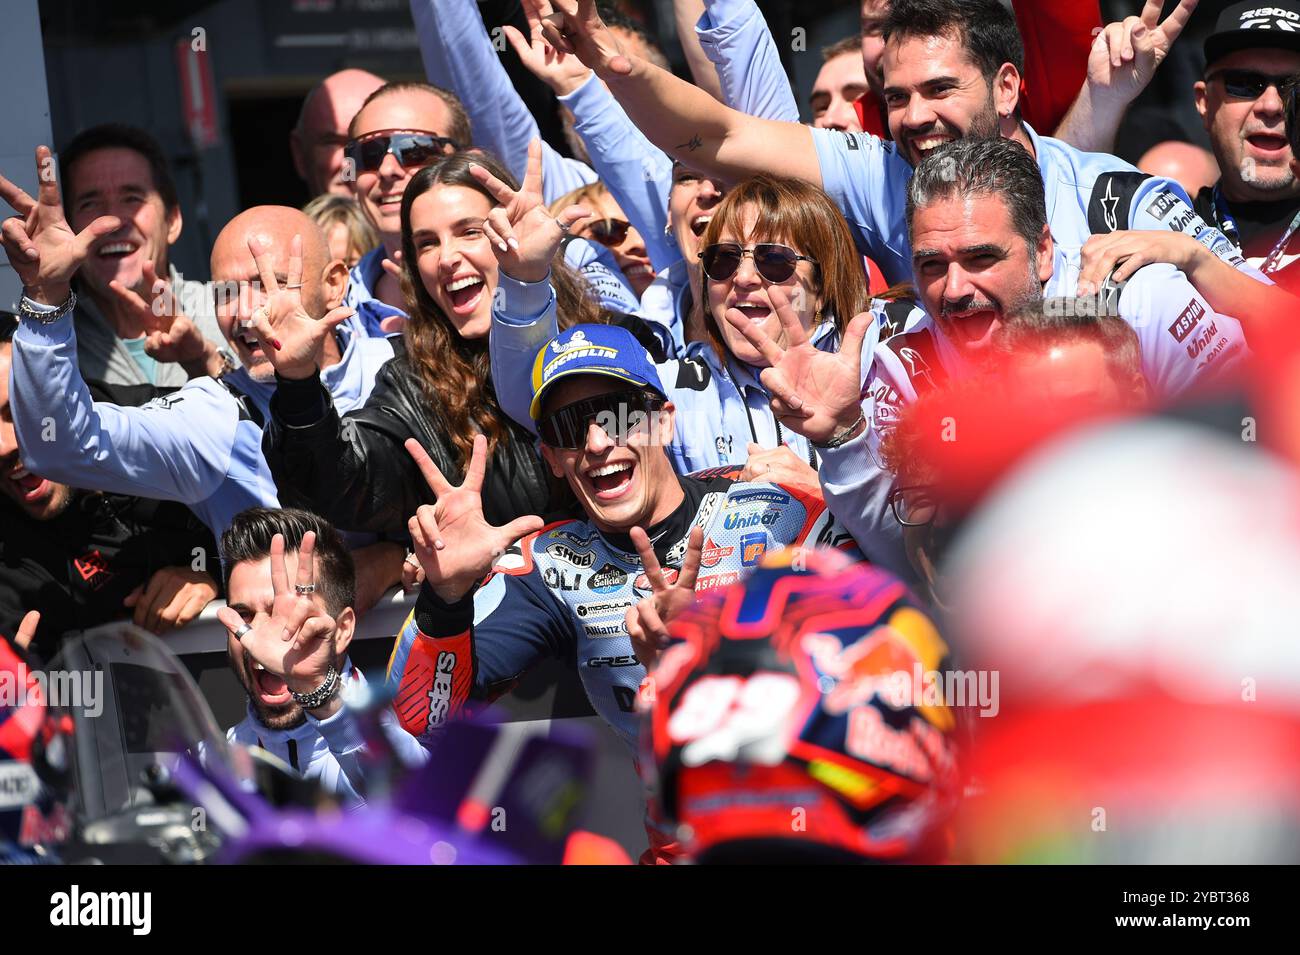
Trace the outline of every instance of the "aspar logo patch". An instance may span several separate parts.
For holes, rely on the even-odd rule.
[[[119,892],[81,892],[77,884],[73,884],[68,892],[57,892],[51,895],[50,925],[55,926],[128,926],[136,936],[151,934],[151,893],[147,891]]]
[[[1174,323],[1169,326],[1168,330],[1178,343],[1183,343],[1207,311],[1198,300],[1193,300],[1188,305],[1178,316]]]
[[[1158,193],[1145,209],[1145,212],[1162,222],[1172,209],[1183,204],[1180,198],[1168,190]]]

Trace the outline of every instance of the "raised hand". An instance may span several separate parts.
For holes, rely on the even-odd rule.
[[[324,342],[336,327],[354,314],[351,308],[340,306],[318,319],[308,314],[303,305],[301,291],[303,284],[303,248],[301,236],[295,235],[291,240],[284,287],[279,286],[269,253],[270,247],[258,236],[250,236],[248,241],[266,296],[265,303],[253,311],[251,325],[267,358],[282,377],[293,379],[305,379],[315,375],[321,361]]]
[[[134,610],[133,619],[134,624],[159,635],[170,629],[183,627],[200,614],[207,604],[218,596],[216,582],[205,572],[174,566],[161,568],[153,574],[147,584],[136,588],[124,599],[124,605]]]
[[[487,574],[496,558],[521,537],[541,529],[545,524],[539,516],[522,516],[501,527],[490,525],[483,515],[481,491],[486,469],[487,439],[481,434],[475,436],[472,454],[463,484],[452,486],[421,445],[413,439],[407,439],[405,446],[437,499],[434,505],[422,505],[407,522],[414,552],[425,573],[426,581],[445,603],[455,603],[463,597]]]
[[[1110,233],[1093,235],[1082,245],[1080,256],[1080,270],[1077,295],[1095,295],[1108,278],[1115,282],[1123,282],[1144,265],[1162,262],[1172,264],[1188,275],[1192,274],[1197,264],[1215,256],[1190,234],[1168,230],[1118,230]]]
[[[527,37],[512,25],[504,25],[502,29],[519,58],[526,68],[550,87],[556,95],[562,96],[574,92],[593,72],[574,55],[560,52],[546,42],[540,20],[534,20],[529,23],[531,36]]]
[[[629,534],[641,559],[645,574],[652,587],[652,593],[627,611],[624,621],[637,657],[648,671],[656,664],[661,649],[666,646],[669,638],[666,624],[695,601],[695,585],[702,555],[703,528],[696,526],[691,529],[681,570],[670,583],[656,558],[647,534],[641,527],[634,527]]]
[[[309,532],[304,535],[298,550],[298,564],[294,585],[289,584],[285,558],[285,543],[283,535],[277,534],[272,539],[269,558],[273,591],[273,601],[270,614],[254,623],[238,640],[254,661],[285,680],[291,691],[301,694],[311,692],[323,683],[337,656],[336,621],[321,609],[312,598],[315,582],[314,554],[315,533]],[[234,634],[245,624],[238,612],[227,606],[217,610],[218,619]]]
[[[116,280],[110,282],[109,287],[130,312],[146,333],[145,352],[158,362],[174,362],[186,365],[202,362],[211,347],[196,326],[183,313],[169,281],[157,276],[154,264],[146,260],[142,265],[143,283],[147,297],[141,295]]]
[[[88,256],[92,243],[120,227],[120,220],[112,216],[100,216],[79,233],[74,232],[66,220],[54,171],[54,161],[48,146],[39,146],[35,152],[39,184],[38,196],[35,200],[15,184],[0,175],[0,197],[20,216],[5,219],[0,231],[7,257],[29,295],[36,301],[48,305],[60,305],[68,299],[70,280]]]
[[[813,487],[818,487],[817,472],[809,465],[808,461],[798,455],[787,445],[783,444],[774,449],[764,449],[752,441],[748,446],[749,457],[737,480],[742,481],[757,481],[782,484],[795,484]]]
[[[1140,15],[1109,24],[1098,35],[1090,51],[1087,68],[1087,81],[1095,96],[1102,96],[1127,106],[1149,83],[1198,5],[1199,0],[1182,0],[1164,21],[1159,21],[1164,0],[1147,0]]]
[[[517,191],[479,165],[472,167],[471,172],[498,202],[483,225],[502,271],[519,281],[538,282],[547,278],[553,260],[563,239],[573,224],[589,215],[588,209],[577,205],[568,206],[557,218],[549,212],[542,198],[542,165],[540,140],[534,139],[529,144],[527,168],[521,188]]]
[[[858,314],[847,326],[838,353],[825,352],[812,345],[784,291],[776,286],[769,289],[769,297],[787,335],[788,344],[784,349],[738,310],[728,309],[724,316],[764,357],[769,366],[760,372],[760,379],[772,396],[772,408],[781,423],[814,442],[825,442],[841,429],[853,426],[861,414],[861,352],[864,339],[874,319],[869,313]]]
[[[623,53],[617,40],[598,14],[594,0],[521,0],[532,33],[537,26],[548,44],[559,53],[576,55],[581,62],[593,70],[603,79],[631,72],[631,63]]]
[[[17,632],[12,640],[13,644],[23,650],[28,650],[35,637],[40,621],[40,611],[32,610],[25,614],[20,623]]]

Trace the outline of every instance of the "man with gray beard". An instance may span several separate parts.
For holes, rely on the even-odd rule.
[[[1289,83],[1300,70],[1300,31],[1300,1],[1280,0],[1263,8],[1250,0],[1226,8],[1219,16],[1214,33],[1205,40],[1206,70],[1194,87],[1196,103],[1222,173],[1217,185],[1202,188],[1195,198],[1195,210],[1240,245],[1247,262],[1269,275],[1300,258],[1300,241],[1294,237],[1300,222],[1300,186],[1291,170],[1292,154],[1284,124]]]

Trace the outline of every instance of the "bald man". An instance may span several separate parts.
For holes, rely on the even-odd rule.
[[[1174,140],[1168,140],[1157,144],[1144,153],[1137,164],[1139,170],[1150,175],[1173,179],[1185,188],[1190,196],[1195,196],[1203,188],[1214,185],[1220,178],[1220,169],[1213,153],[1202,147],[1190,143]]]
[[[290,134],[290,146],[296,171],[306,184],[312,198],[327,192],[347,197],[352,197],[352,184],[342,178],[343,149],[348,139],[349,124],[369,95],[386,83],[383,79],[365,70],[345,69],[327,77],[307,94],[303,102],[296,125]]]
[[[378,366],[392,354],[387,341],[360,336],[348,322],[350,311],[339,307],[346,288],[346,265],[329,257],[321,230],[298,210],[271,206],[255,207],[236,217],[223,229],[214,246],[211,265],[217,291],[219,324],[245,366],[221,380],[200,376],[173,393],[135,408],[94,401],[78,371],[69,282],[97,237],[116,227],[116,220],[103,216],[75,235],[67,225],[55,183],[42,180],[38,202],[0,176],[0,195],[26,219],[8,219],[3,232],[5,251],[24,285],[20,327],[13,337],[10,409],[26,468],[48,479],[76,487],[184,502],[219,538],[235,515],[250,506],[280,506],[278,493],[261,451],[262,422],[268,418],[275,376],[262,350],[270,344],[249,334],[250,325],[268,331],[262,309],[270,305],[290,328],[319,322],[319,334],[294,336],[307,343],[340,412],[361,405],[370,392]],[[400,554],[385,575],[400,574]],[[43,146],[37,152],[38,168],[50,152]]]

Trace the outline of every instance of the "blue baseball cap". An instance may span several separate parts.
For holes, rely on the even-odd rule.
[[[540,350],[535,361],[532,373],[533,396],[529,413],[535,422],[540,419],[542,402],[547,391],[557,380],[576,375],[603,375],[651,389],[668,399],[657,372],[645,349],[627,329],[614,325],[580,324],[563,331]]]

